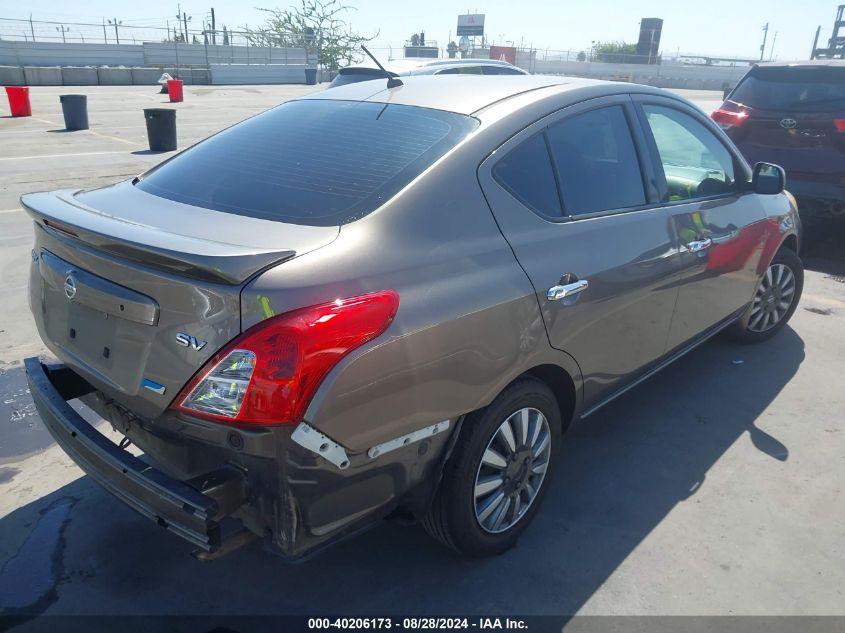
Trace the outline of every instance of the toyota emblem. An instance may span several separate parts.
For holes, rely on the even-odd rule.
[[[780,120],[780,126],[785,129],[792,129],[796,128],[798,123],[796,119],[792,118],[784,118]]]
[[[72,300],[76,295],[77,291],[76,282],[72,274],[68,274],[64,281],[64,292],[68,300]]]

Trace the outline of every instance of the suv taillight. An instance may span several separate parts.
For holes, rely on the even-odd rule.
[[[748,114],[745,112],[735,112],[720,108],[712,113],[711,117],[722,129],[727,130],[731,128],[739,126],[746,122],[748,118]]]
[[[323,378],[349,352],[382,334],[391,323],[398,309],[399,297],[395,291],[388,290],[304,308],[273,317],[252,327],[215,354],[174,400],[173,408],[194,416],[215,420],[264,425],[294,423],[300,421],[310,400]]]
[[[843,132],[845,132],[845,119],[835,119],[834,121],[834,125],[838,131]]]

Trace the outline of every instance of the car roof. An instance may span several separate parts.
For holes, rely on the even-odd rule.
[[[615,92],[619,92],[620,83],[570,77],[542,75],[510,75],[494,76],[472,75],[421,75],[402,77],[403,86],[387,90],[386,81],[373,80],[341,86],[304,96],[302,100],[323,99],[397,104],[445,110],[469,115],[495,103],[518,95],[553,86],[568,89],[600,85],[616,86]]]
[[[487,66],[508,67],[519,68],[506,61],[480,58],[430,59],[421,58],[417,59],[407,59],[392,60],[382,63],[387,70],[398,74],[416,69],[437,66],[450,67],[477,66],[482,65]],[[379,71],[378,67],[369,63],[363,63],[342,68],[338,71],[342,74],[349,71],[357,71],[368,70]]]
[[[795,68],[808,67],[845,67],[845,60],[841,59],[818,59],[814,60],[785,62],[764,62],[755,64],[754,66],[763,68],[774,67],[791,67]]]
[[[423,65],[427,66],[432,65],[454,65],[458,66],[463,65],[489,65],[512,66],[509,62],[495,59],[477,58],[453,58],[448,59],[433,59],[426,62]]]

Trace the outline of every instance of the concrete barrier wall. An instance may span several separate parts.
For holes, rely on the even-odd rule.
[[[97,69],[98,79],[100,85],[132,85],[132,73],[130,68],[114,68],[102,67]]]
[[[139,45],[64,43],[5,41],[0,41],[0,64],[7,64],[39,66],[90,66],[109,65],[144,66],[143,48]]]
[[[305,83],[305,64],[247,65],[225,64],[211,65],[211,83],[217,85],[264,84]]]
[[[204,68],[180,67],[178,69],[174,67],[165,67],[161,70],[176,78],[181,79],[185,85],[207,85],[211,83],[210,72]]]
[[[188,44],[171,42],[159,43],[145,43],[137,45],[116,44],[31,42],[0,40],[0,65],[35,66],[121,66],[132,67],[175,66],[204,66],[217,63],[258,64],[294,64],[305,63],[305,51],[301,48],[281,48]]]
[[[679,64],[646,65],[567,61],[551,61],[535,60],[534,71],[538,74],[557,74],[606,80],[627,81],[669,88],[680,88],[720,90],[725,86],[733,86],[748,72],[749,66],[691,66]]]
[[[61,67],[62,85],[69,86],[76,86],[97,85],[99,84],[97,69],[88,67]]]
[[[131,68],[131,83],[134,85],[156,85],[161,76],[164,71],[159,68]]]
[[[0,85],[56,86],[105,85],[156,85],[163,71],[184,81],[184,85],[207,85],[213,82],[220,84],[272,84],[305,83],[304,65],[226,65],[214,65],[211,72],[203,68],[121,68],[103,67],[97,68],[75,67],[16,67],[0,66]]]
[[[0,86],[22,86],[26,84],[23,68],[18,66],[0,66]]]
[[[23,70],[26,83],[29,86],[62,86],[62,76],[61,69],[57,67],[41,67],[25,66]]]

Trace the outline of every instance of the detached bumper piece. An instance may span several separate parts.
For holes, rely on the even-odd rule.
[[[245,484],[241,473],[231,467],[202,478],[202,490],[185,482],[177,480],[152,467],[109,440],[77,413],[67,402],[94,389],[65,365],[45,366],[36,358],[27,358],[24,363],[32,397],[43,422],[58,444],[85,472],[115,496],[141,514],[209,553],[217,551],[221,546],[220,521],[246,501]]]

